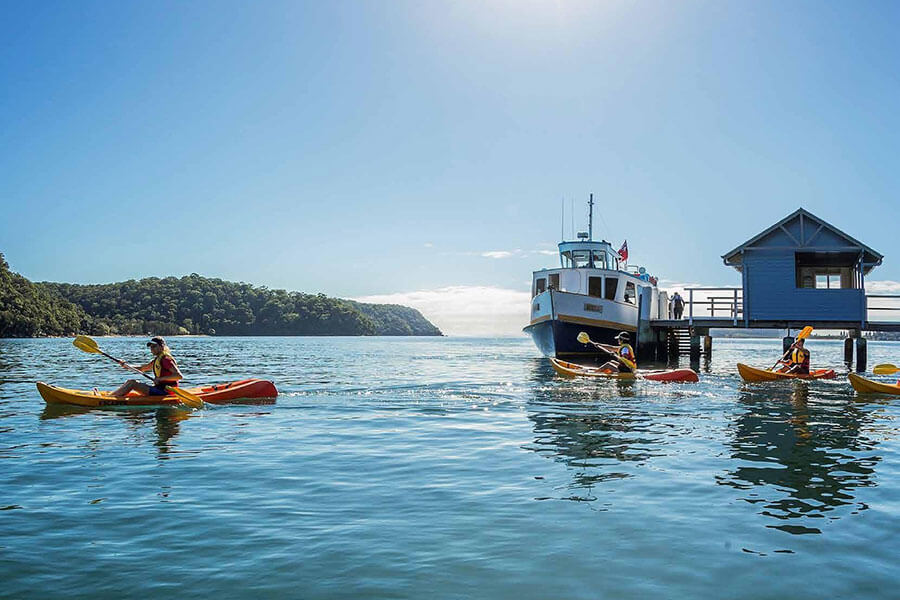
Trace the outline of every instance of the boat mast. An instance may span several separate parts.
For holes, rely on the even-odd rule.
[[[588,240],[592,242],[592,228],[593,206],[593,195],[591,192],[589,202],[589,217]]]

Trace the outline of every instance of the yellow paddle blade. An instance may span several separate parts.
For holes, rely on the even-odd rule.
[[[900,372],[900,368],[892,364],[887,363],[876,365],[873,369],[873,373],[879,375],[888,375]]]
[[[799,333],[798,334],[796,338],[798,340],[807,338],[811,334],[813,330],[813,326],[807,326]]]
[[[590,343],[590,339],[588,334],[587,333],[582,331],[577,335],[577,339],[580,343],[585,344]]]
[[[80,350],[90,353],[100,353],[99,345],[90,337],[82,335],[78,335],[73,341],[73,345]]]
[[[203,407],[203,400],[197,396],[185,390],[171,386],[166,386],[166,390],[178,397],[186,406],[197,409]]]

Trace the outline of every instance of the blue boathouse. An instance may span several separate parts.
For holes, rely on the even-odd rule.
[[[855,324],[860,330],[865,328],[867,306],[864,286],[865,276],[875,267],[882,263],[882,255],[827,222],[801,208],[722,256],[726,265],[736,268],[742,275],[743,319],[746,326],[764,327],[770,323],[814,323],[821,327],[847,328]]]
[[[655,348],[659,359],[688,352],[693,360],[711,353],[710,329],[735,328],[786,329],[785,348],[793,341],[789,332],[810,325],[817,329],[848,331],[845,343],[845,361],[851,364],[854,344],[857,351],[857,370],[864,370],[866,359],[865,331],[900,331],[900,320],[888,318],[900,310],[900,296],[893,294],[865,294],[866,275],[882,263],[883,255],[804,209],[800,208],[722,256],[724,263],[738,270],[742,277],[741,287],[712,288],[708,287],[687,288],[683,317],[675,319],[671,309],[666,318],[652,319],[648,325],[655,334],[644,336]]]

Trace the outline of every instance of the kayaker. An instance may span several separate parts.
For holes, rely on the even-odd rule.
[[[810,374],[810,351],[804,348],[805,340],[802,338],[796,340],[790,348],[788,359],[781,361],[784,365],[780,372],[796,374]]]
[[[155,358],[148,363],[136,368],[142,372],[152,371],[154,376],[154,384],[150,385],[134,379],[129,380],[111,394],[114,396],[125,397],[130,391],[137,390],[141,395],[164,396],[168,394],[166,386],[178,387],[178,382],[184,378],[163,337],[154,337],[146,344]],[[118,363],[125,368],[130,368],[124,360]]]
[[[633,348],[629,344],[630,339],[628,332],[620,332],[614,339],[618,342],[618,346],[600,344],[596,344],[617,357],[617,360],[611,360],[600,366],[601,370],[611,373],[631,373],[635,372],[637,367],[636,360]]]

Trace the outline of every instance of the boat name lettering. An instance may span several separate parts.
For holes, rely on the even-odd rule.
[[[533,310],[534,312],[538,312],[540,309],[540,303],[535,303],[533,306]]]
[[[602,305],[593,304],[585,303],[584,308],[585,311],[601,313],[604,311]]]

